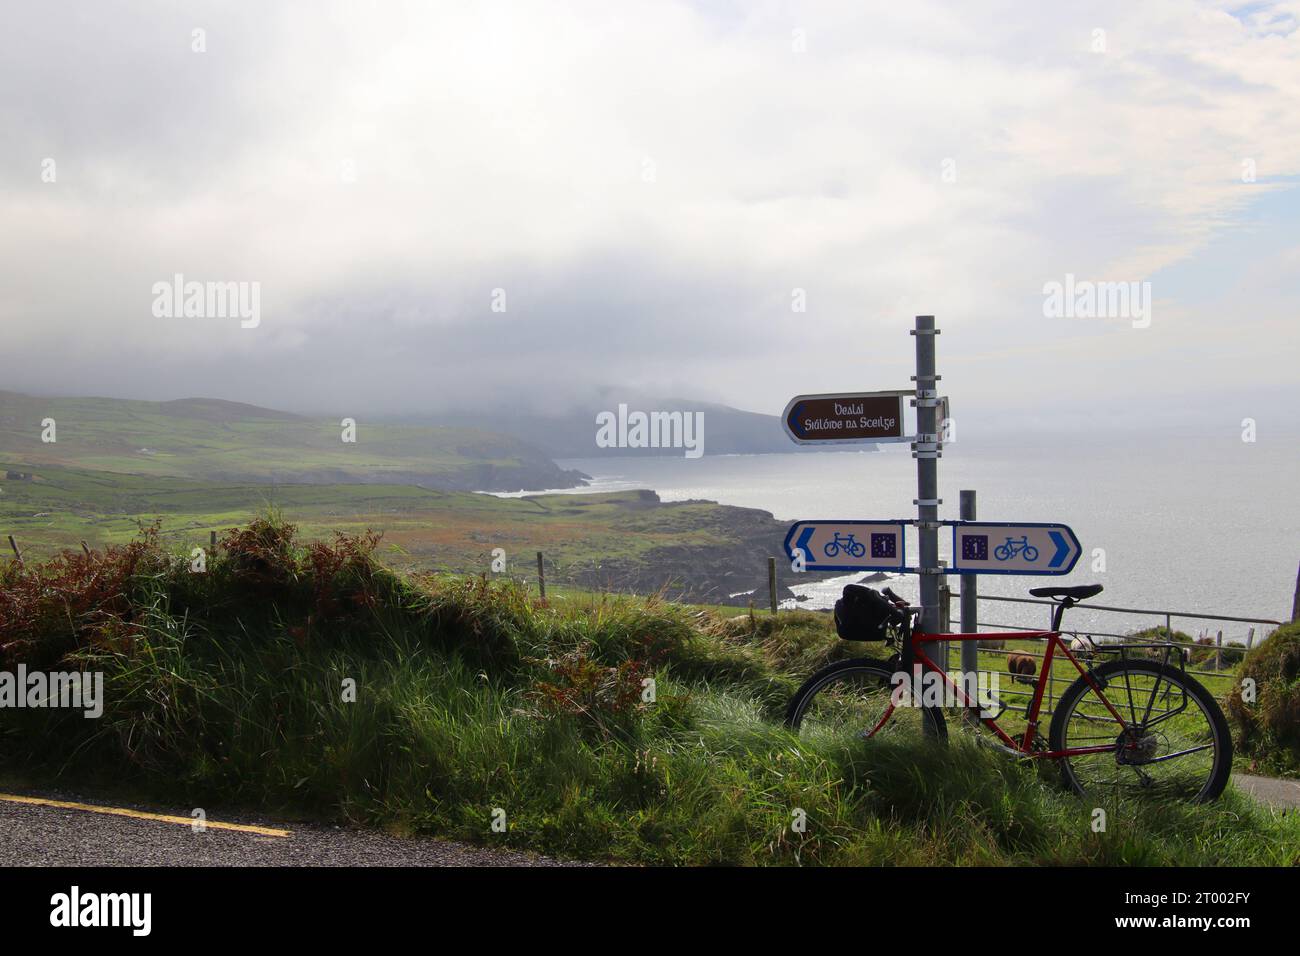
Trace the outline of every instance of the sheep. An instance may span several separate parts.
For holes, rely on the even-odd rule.
[[[1166,662],[1171,665],[1177,666],[1180,662],[1185,665],[1191,660],[1191,648],[1177,645],[1170,647],[1160,646],[1147,648],[1145,652],[1147,657],[1158,662]]]
[[[1085,661],[1090,661],[1096,648],[1090,637],[1076,636],[1069,642],[1068,647],[1070,653],[1076,657]]]
[[[1036,661],[1032,655],[1013,653],[1007,656],[1008,669],[1013,676],[1013,680],[1023,683],[1033,684],[1032,675],[1036,674]]]

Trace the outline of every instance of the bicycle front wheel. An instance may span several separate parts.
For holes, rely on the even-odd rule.
[[[881,739],[896,741],[946,740],[946,729],[942,712],[939,708],[915,706],[903,699],[895,706],[893,692],[895,671],[888,662],[869,658],[857,658],[834,663],[813,674],[794,695],[787,710],[786,724],[802,736],[826,739]]]
[[[1102,751],[1059,758],[1064,783],[1079,795],[1146,794],[1159,798],[1206,802],[1216,799],[1225,788],[1232,764],[1232,743],[1228,726],[1218,703],[1201,684],[1178,668],[1156,661],[1114,660],[1098,666],[1092,672],[1113,707],[1119,712],[1126,726],[1122,727],[1082,676],[1067,688],[1059,702],[1048,733],[1052,751],[1105,747]]]

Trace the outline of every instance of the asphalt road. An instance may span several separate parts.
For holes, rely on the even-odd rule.
[[[434,839],[393,837],[382,832],[211,815],[210,824],[226,822],[289,832],[285,836],[221,829],[212,824],[203,832],[195,832],[192,825],[75,809],[17,803],[0,797],[0,866],[149,866],[172,867],[217,866],[248,867],[338,866],[439,867],[445,866],[538,867],[581,865],[527,853]],[[37,797],[97,804],[65,794],[41,793]],[[172,813],[152,808],[117,805],[128,812]]]
[[[1300,808],[1300,781],[1287,780],[1234,773],[1230,779],[1236,786],[1261,801],[1280,808]]]
[[[126,804],[109,804],[60,793],[0,795],[0,867],[29,866],[155,866],[164,867],[233,866],[291,867],[295,866],[540,867],[587,865],[521,852],[434,839],[396,837],[377,831],[216,815],[203,832],[196,832],[183,813],[181,823],[136,816],[177,812]],[[1261,801],[1282,808],[1300,808],[1300,782],[1234,773],[1232,783]],[[12,796],[98,806],[102,812],[13,801]]]

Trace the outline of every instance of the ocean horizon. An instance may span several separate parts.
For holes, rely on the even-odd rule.
[[[1287,620],[1290,616],[1300,550],[1300,505],[1294,500],[1298,463],[1291,443],[1255,444],[1170,436],[1158,443],[1062,444],[1045,457],[1041,446],[1021,452],[1010,446],[947,445],[940,463],[941,518],[958,518],[959,489],[976,489],[979,521],[1058,521],[1074,528],[1084,551],[1068,576],[981,576],[976,587],[984,595],[1027,597],[1028,588],[1049,584],[1102,583],[1107,590],[1090,603],[1116,607]],[[915,463],[904,445],[868,452],[854,450],[806,454],[706,455],[696,460],[679,457],[610,457],[561,460],[558,464],[593,476],[589,486],[549,493],[583,493],[650,488],[665,501],[700,499],[768,511],[780,520],[914,518]],[[1065,626],[1092,632],[1121,633],[1164,622],[1162,617],[1089,611],[1085,605],[1068,613]],[[1033,606],[981,601],[980,620],[1012,627],[1044,627],[1047,610]],[[1223,630],[1225,642],[1244,642],[1252,625],[1258,641],[1271,626],[1174,617],[1173,627],[1198,636]],[[798,607],[828,607],[851,576],[819,584],[803,583],[782,563],[781,582],[806,598]],[[914,600],[916,575],[890,575],[889,586]],[[950,537],[940,532],[940,558],[948,559]],[[908,539],[909,562],[916,559],[915,535]],[[961,578],[949,578],[956,591]]]

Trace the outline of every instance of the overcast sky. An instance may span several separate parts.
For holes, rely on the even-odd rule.
[[[0,389],[161,399],[201,395],[328,413],[420,412],[455,403],[552,405],[610,383],[777,413],[793,393],[908,387],[914,313],[938,315],[941,372],[955,408],[1015,427],[1028,422],[1100,423],[1139,409],[1153,418],[1196,427],[1205,417],[1294,416],[1300,354],[1300,2],[906,3],[647,2],[43,3],[7,5],[0,44]],[[153,285],[180,272],[187,280],[260,282],[262,320],[155,316]],[[1151,283],[1150,322],[1044,315],[1044,285],[1075,280]]]

